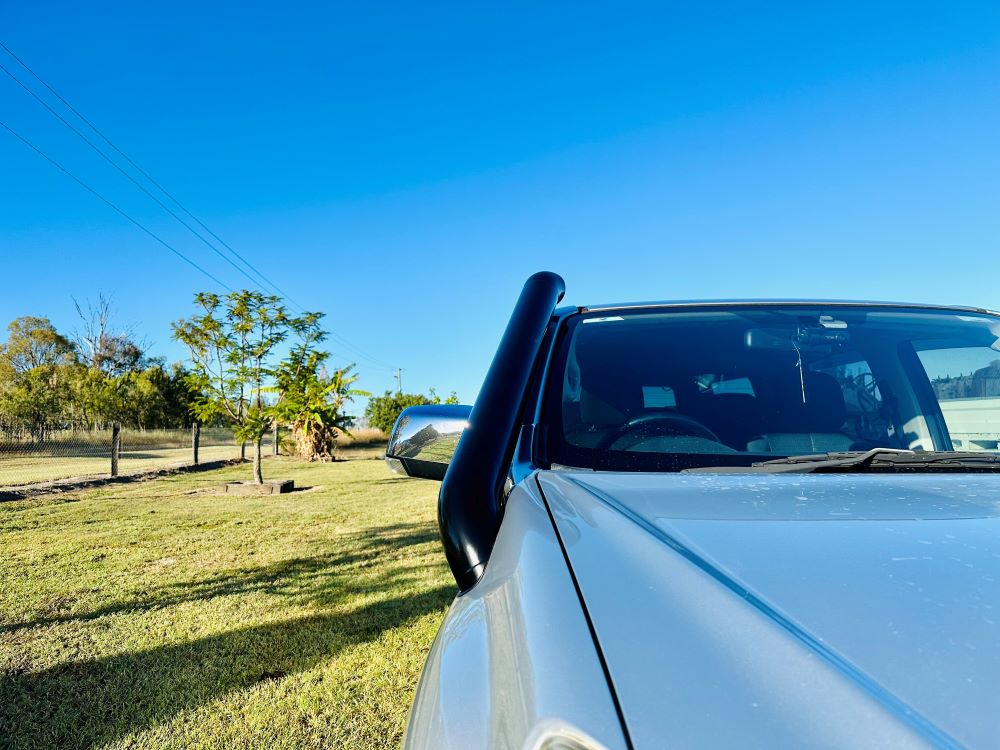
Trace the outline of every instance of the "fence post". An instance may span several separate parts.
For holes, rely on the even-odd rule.
[[[121,425],[115,421],[112,425],[111,454],[111,477],[117,477],[119,473],[119,464],[121,441]]]
[[[272,452],[275,456],[279,455],[279,427],[276,421],[273,426],[273,439]]]
[[[199,463],[200,422],[195,421],[192,425],[192,443],[193,465],[197,466]]]

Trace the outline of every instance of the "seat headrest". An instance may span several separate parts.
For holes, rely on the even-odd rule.
[[[842,389],[834,377],[824,373],[805,372],[802,384],[796,376],[793,384],[785,383],[777,395],[775,414],[776,424],[772,431],[778,432],[799,433],[811,432],[820,433],[839,432],[846,419],[846,407]],[[805,395],[805,402],[803,398],[803,384]]]
[[[592,393],[586,389],[582,389],[580,396],[580,417],[585,424],[608,425],[619,425],[626,419],[623,412]]]

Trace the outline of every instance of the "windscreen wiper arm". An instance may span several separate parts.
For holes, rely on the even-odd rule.
[[[819,454],[806,454],[789,456],[784,458],[752,463],[753,467],[805,466],[814,469],[823,467],[834,468],[840,467],[861,468],[867,468],[877,459],[884,456],[917,455],[912,450],[877,447],[863,452],[857,451],[830,452]]]
[[[911,470],[927,470],[930,466],[941,470],[960,469],[1000,470],[1000,454],[951,451],[918,451],[880,447],[863,452],[834,452],[816,455],[799,455],[752,464],[753,469],[775,472],[819,473],[845,471]]]
[[[832,452],[820,454],[795,455],[784,458],[755,463],[748,467],[721,466],[687,469],[684,473],[816,473],[903,471],[1000,471],[1000,454],[950,451],[916,451],[881,447],[865,451]]]

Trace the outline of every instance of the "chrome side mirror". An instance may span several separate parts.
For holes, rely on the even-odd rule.
[[[386,463],[393,472],[413,477],[438,480],[443,480],[462,433],[467,426],[472,407],[464,405],[422,405],[407,408],[401,413],[392,430],[385,456]]]

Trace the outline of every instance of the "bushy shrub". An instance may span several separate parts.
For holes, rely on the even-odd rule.
[[[382,396],[374,396],[370,398],[365,410],[364,414],[368,424],[388,435],[399,415],[405,408],[417,405],[439,404],[443,402],[432,388],[428,394],[396,393],[386,390]],[[449,397],[443,401],[447,404],[458,404],[459,400],[456,393],[452,392]]]

